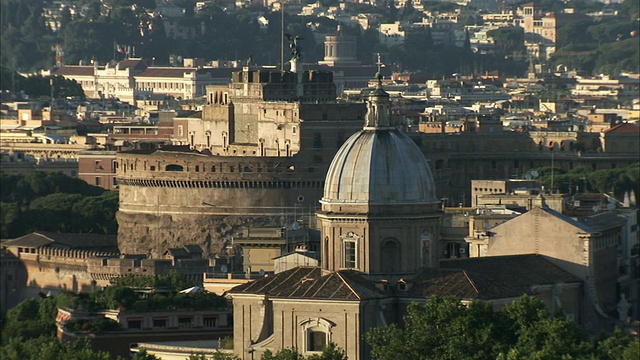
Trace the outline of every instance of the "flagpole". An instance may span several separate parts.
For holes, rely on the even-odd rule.
[[[284,25],[284,5],[283,1],[280,2],[281,10],[281,59],[280,68],[281,72],[284,71],[284,32],[285,34]]]

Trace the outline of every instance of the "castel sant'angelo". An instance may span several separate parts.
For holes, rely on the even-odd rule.
[[[184,146],[144,152],[136,151],[118,153],[117,178],[120,196],[118,243],[121,253],[160,256],[168,248],[190,244],[201,245],[206,254],[216,254],[240,228],[255,226],[272,227],[283,226],[283,214],[314,212],[322,195],[326,171],[336,151],[349,136],[361,128],[366,111],[364,103],[344,103],[336,101],[336,89],[331,72],[317,71],[284,72],[273,70],[257,70],[247,67],[235,74],[229,86],[208,86],[206,104],[201,112],[188,117],[174,119],[174,142]]]

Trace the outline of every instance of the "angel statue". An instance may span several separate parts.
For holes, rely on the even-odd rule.
[[[290,50],[291,48],[292,59],[299,59],[302,57],[301,48],[299,45],[299,40],[303,40],[305,38],[298,36],[293,37],[293,36],[289,34],[285,34],[289,42]]]

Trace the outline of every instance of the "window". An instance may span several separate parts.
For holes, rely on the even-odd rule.
[[[344,262],[343,267],[346,268],[356,268],[356,245],[355,241],[344,241],[343,246]]]
[[[127,319],[128,327],[130,329],[141,329],[142,327],[142,319],[136,318],[134,319]]]
[[[393,273],[399,271],[401,267],[401,255],[400,246],[399,242],[395,239],[389,237],[383,244],[381,248],[381,254],[385,257],[381,259],[382,271],[386,273]]]
[[[165,171],[183,171],[183,166],[175,164],[170,164],[165,167]]]
[[[95,184],[96,186],[100,186],[101,184],[101,178],[99,177],[95,177]]]
[[[327,345],[326,340],[327,337],[325,332],[319,331],[309,331],[308,334],[307,351],[314,352],[319,352],[323,351],[324,347]]]
[[[204,316],[203,319],[203,326],[206,327],[216,327],[217,325],[217,317],[213,316]]]
[[[323,318],[308,318],[299,323],[303,335],[302,337],[304,342],[303,346],[304,352],[322,352],[325,347],[331,342],[331,329],[335,324]]]
[[[183,135],[184,133],[183,126],[181,125],[179,125],[178,128],[178,136],[181,137],[185,135]]]
[[[167,326],[167,319],[165,318],[154,318],[153,321],[153,328],[166,328]]]
[[[360,236],[350,231],[345,234],[341,235],[342,245],[342,267],[344,268],[353,269],[358,267],[357,256],[358,251],[357,250],[359,237]]]
[[[191,328],[192,326],[192,317],[179,317],[178,320],[178,328]]]

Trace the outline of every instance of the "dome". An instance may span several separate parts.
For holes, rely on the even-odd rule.
[[[434,181],[427,161],[417,145],[404,133],[394,127],[377,128],[366,127],[349,138],[338,151],[329,168],[325,181],[324,195],[321,203],[356,203],[379,204],[427,203],[436,202]]]

